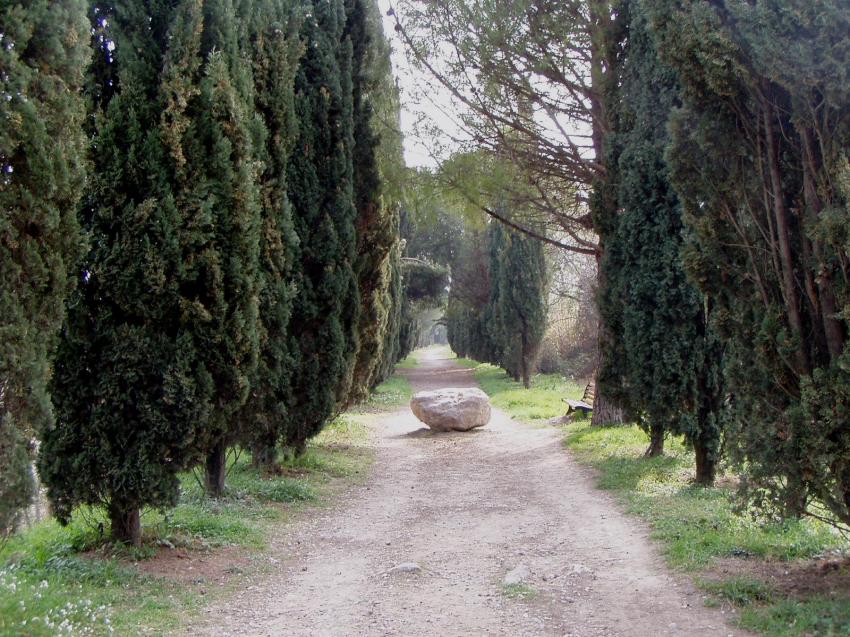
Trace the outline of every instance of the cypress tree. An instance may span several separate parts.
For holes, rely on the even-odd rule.
[[[669,138],[665,125],[680,92],[673,71],[660,63],[649,32],[647,21],[640,2],[632,2],[628,11],[628,32],[621,69],[623,75],[619,124],[614,143],[618,157],[618,198],[620,211],[603,260],[604,278],[609,284],[601,293],[601,315],[618,346],[604,358],[599,378],[652,437],[647,456],[662,454],[665,432],[682,435],[694,446],[697,462],[696,481],[705,485],[713,482],[719,445],[722,396],[719,345],[710,328],[710,302],[688,281],[680,255],[684,241],[681,205],[671,185],[664,155]]]
[[[389,58],[389,48],[382,31],[380,13],[374,0],[348,0],[345,32],[352,44],[352,100],[354,135],[353,157],[354,201],[357,213],[357,259],[354,265],[360,295],[360,310],[357,334],[357,351],[353,373],[349,403],[365,399],[369,392],[384,376],[385,360],[397,350],[385,337],[386,332],[394,329],[392,321],[394,297],[390,289],[392,282],[391,262],[399,241],[398,204],[392,200],[392,184],[386,183],[397,165],[403,165],[402,149],[398,132],[399,105]],[[383,110],[383,120],[378,117],[378,110]]]
[[[683,104],[671,121],[672,140],[668,155],[671,178],[681,199],[693,239],[686,253],[686,266],[697,283],[714,301],[718,332],[724,343],[731,412],[729,446],[744,475],[744,494],[763,507],[800,515],[815,498],[840,521],[850,522],[850,441],[846,419],[850,398],[847,345],[848,318],[839,310],[850,303],[846,243],[848,227],[847,156],[850,151],[850,53],[846,45],[850,18],[844,1],[779,0],[774,2],[644,0],[651,11],[653,31],[663,58],[676,70],[683,89]]]
[[[344,36],[346,17],[345,7],[340,0],[327,1],[307,2],[308,9],[302,28],[305,53],[295,78],[295,108],[300,124],[294,153],[287,168],[288,190],[293,209],[294,226],[299,240],[297,293],[290,323],[289,337],[295,365],[286,437],[286,443],[298,453],[304,452],[307,439],[316,434],[345,400],[349,391],[357,344],[356,332],[359,310],[359,294],[353,268],[356,257],[357,240],[355,228],[356,212],[353,193],[352,49],[350,39]]]
[[[276,459],[276,445],[283,435],[288,411],[290,376],[293,366],[287,335],[295,290],[293,283],[298,239],[294,231],[291,206],[287,192],[286,170],[295,140],[298,125],[294,110],[294,77],[302,51],[298,36],[299,22],[294,2],[256,2],[251,24],[256,107],[263,118],[267,133],[260,157],[263,163],[261,179],[262,223],[260,242],[261,287],[260,296],[260,358],[247,401],[239,414],[240,438],[251,450],[255,466],[271,467]]]
[[[183,296],[182,318],[213,385],[214,405],[198,442],[205,455],[206,489],[215,498],[224,492],[226,448],[237,440],[240,409],[244,407],[256,374],[260,344],[259,297],[261,286],[259,267],[261,219],[260,153],[266,142],[266,128],[254,105],[254,83],[250,57],[247,52],[249,19],[232,0],[183,1],[166,60],[164,83],[169,100],[163,119],[168,147],[176,166],[174,198],[182,216]]]
[[[381,362],[375,373],[373,384],[381,383],[389,377],[393,371],[396,363],[409,354],[410,350],[404,351],[402,340],[402,330],[405,299],[401,271],[401,244],[399,243],[391,255],[389,263],[389,283],[387,292],[389,299],[386,304],[389,308],[387,324],[384,334],[383,355]]]
[[[492,321],[489,325],[501,364],[515,379],[520,380],[527,389],[531,385],[531,376],[545,331],[548,305],[547,300],[548,291],[545,260],[542,243],[534,238],[511,231],[491,221],[491,241],[497,250],[491,252],[495,261],[491,266],[491,286],[498,289],[498,294],[491,296],[491,303],[495,302],[489,313]]]
[[[85,69],[91,57],[85,4],[78,0],[52,2],[32,0],[5,4],[0,9],[0,208],[4,211],[0,217],[0,539],[13,529],[19,510],[28,504],[33,493],[29,444],[36,433],[49,427],[54,419],[47,388],[50,372],[50,357],[64,313],[64,301],[76,280],[69,272],[83,251],[76,210],[85,174],[84,100],[81,93]]]
[[[498,348],[492,337],[489,322],[491,318],[489,311],[493,281],[491,277],[490,235],[488,231],[466,226],[462,229],[463,234],[458,244],[451,267],[451,284],[446,312],[447,335],[450,347],[458,356],[498,364],[500,359]]]
[[[168,103],[160,81],[176,10],[172,3],[125,1],[94,5],[91,16],[96,49],[88,80],[93,106],[92,176],[84,197],[81,218],[91,244],[75,275],[81,283],[71,299],[56,358],[52,390],[58,422],[44,433],[38,467],[57,517],[67,523],[74,507],[83,503],[107,506],[113,538],[135,544],[140,542],[139,508],[146,505],[164,507],[176,503],[179,484],[175,474],[196,460],[198,425],[209,418],[212,382],[198,354],[194,337],[184,326],[183,313],[193,300],[183,295],[184,269],[183,223],[173,192],[175,166],[163,140],[171,132],[160,125]]]
[[[490,345],[486,357],[487,362],[501,366],[516,382],[521,378],[519,365],[512,347],[515,343],[508,335],[504,333],[501,321],[502,296],[504,291],[502,280],[505,275],[503,258],[507,244],[507,235],[501,224],[490,221],[487,232],[489,253],[488,269],[489,277],[489,297],[487,305],[482,312],[481,320]]]

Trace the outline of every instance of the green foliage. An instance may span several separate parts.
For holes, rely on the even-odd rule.
[[[500,223],[490,223],[491,262],[491,297],[487,315],[487,326],[501,364],[514,378],[521,379],[526,388],[530,387],[531,376],[545,331],[548,307],[546,267],[542,242],[533,238],[504,228]]]
[[[389,312],[384,336],[383,353],[383,359],[380,365],[376,370],[376,379],[385,379],[392,373],[395,363],[409,354],[412,348],[402,338],[405,327],[405,321],[404,312],[406,303],[401,268],[401,259],[402,247],[400,242],[389,261],[389,280],[387,289]]]
[[[402,262],[401,267],[406,298],[409,303],[424,306],[440,306],[445,300],[446,293],[449,277],[448,269],[444,266],[426,261],[409,259]]]
[[[287,169],[288,190],[293,209],[294,227],[299,239],[297,293],[290,322],[289,339],[295,363],[285,442],[302,452],[307,439],[317,433],[348,396],[357,347],[356,335],[360,303],[357,281],[353,267],[357,252],[356,211],[352,186],[353,166],[352,43],[344,33],[346,16],[341,0],[326,2],[307,3],[310,10],[304,19],[301,35],[305,43],[305,52],[295,78],[295,106],[300,124],[295,149]]]
[[[746,470],[744,494],[762,507],[778,513],[802,514],[811,500],[818,501],[837,519],[850,524],[850,441],[845,418],[850,402],[850,378],[847,374],[847,318],[841,310],[850,300],[847,278],[847,156],[850,151],[850,112],[847,108],[850,55],[845,44],[850,21],[844,2],[835,1],[813,3],[800,0],[755,3],[663,0],[643,0],[651,14],[658,50],[679,75],[685,102],[671,120],[672,144],[668,154],[671,178],[681,198],[691,239],[685,259],[688,271],[714,304],[719,334],[726,345],[726,369],[733,395],[729,445],[739,466]]]
[[[425,179],[424,175],[413,174],[410,178],[414,183],[413,192],[408,198],[413,200],[412,206],[419,204],[419,208],[414,207],[411,211],[405,211],[402,216],[402,232],[406,241],[405,250],[407,255],[444,266],[450,265],[454,260],[464,225],[463,217],[439,206],[439,193],[429,189],[425,194],[417,190],[416,185]],[[417,200],[417,196],[428,197],[427,206]]]
[[[259,453],[274,454],[275,445],[284,437],[293,363],[288,335],[293,300],[295,296],[296,262],[298,238],[294,230],[291,206],[287,191],[287,167],[297,131],[294,103],[294,77],[303,50],[298,35],[299,23],[296,3],[268,1],[255,2],[250,24],[253,35],[252,50],[255,106],[267,131],[264,142],[258,149],[263,168],[260,178],[261,200],[259,327],[259,358],[246,403],[238,413],[239,440]]]
[[[207,456],[208,487],[214,496],[223,489],[223,448],[236,437],[236,416],[247,400],[257,368],[260,344],[259,296],[262,280],[259,271],[262,218],[261,165],[259,159],[268,133],[254,106],[254,85],[251,66],[242,62],[248,55],[240,36],[247,21],[231,0],[215,0],[201,4],[191,0],[181,5],[171,30],[163,72],[163,86],[167,101],[163,137],[175,165],[174,198],[181,217],[182,279],[182,326],[189,334],[211,384],[213,407],[207,420],[198,424],[201,436],[196,443]]]
[[[176,205],[175,167],[164,141],[168,133],[161,116],[168,106],[158,71],[163,67],[176,9],[169,5],[143,6],[136,2],[115,2],[108,8],[96,4],[91,16],[95,28],[96,58],[87,81],[95,106],[91,159],[94,170],[85,193],[81,218],[92,245],[74,275],[81,283],[68,304],[68,315],[56,358],[52,390],[58,424],[44,432],[38,468],[58,519],[69,522],[73,508],[81,504],[110,505],[114,536],[137,543],[139,527],[128,520],[141,506],[170,507],[178,500],[177,472],[195,460],[198,429],[209,419],[212,383],[191,332],[185,327],[184,314],[202,310],[185,282],[187,247],[183,219]]]
[[[398,268],[399,248],[399,200],[404,167],[403,150],[398,132],[400,106],[389,57],[389,45],[383,34],[380,10],[374,0],[350,0],[347,7],[346,32],[352,43],[352,92],[354,135],[353,161],[354,169],[354,198],[357,211],[357,259],[355,266],[360,298],[357,351],[348,403],[364,400],[371,390],[388,376],[399,354],[400,308],[402,300],[397,289],[394,270]]]
[[[370,2],[297,3],[181,0],[173,3],[94,4],[90,15],[95,56],[85,84],[91,100],[92,164],[95,172],[86,191],[81,216],[92,247],[76,271],[82,285],[73,299],[56,362],[54,389],[59,425],[45,433],[40,466],[58,517],[66,522],[79,504],[108,505],[115,538],[139,542],[138,511],[143,507],[167,508],[178,500],[178,471],[204,460],[210,494],[224,495],[226,447],[239,442],[273,463],[277,441],[301,449],[339,409],[388,376],[400,353],[402,291],[397,204],[401,140],[386,116],[398,117],[398,99],[376,5]],[[15,450],[0,444],[0,450],[21,459],[21,440]]]
[[[459,356],[500,365],[516,379],[521,379],[528,387],[546,325],[548,287],[543,247],[540,241],[505,228],[493,220],[483,232],[467,226],[452,266],[452,282],[446,314],[447,334],[452,349]]]
[[[451,284],[445,318],[449,345],[458,356],[484,362],[496,362],[495,344],[491,340],[486,324],[486,311],[490,302],[491,286],[489,243],[488,232],[465,225],[461,235],[454,260],[451,264]]]
[[[52,425],[53,415],[47,388],[50,372],[50,358],[64,314],[64,300],[77,281],[70,271],[82,252],[83,243],[76,213],[85,174],[84,102],[81,93],[85,67],[91,57],[84,3],[78,0],[28,0],[0,6],[0,143],[0,288],[0,539],[13,529],[19,510],[29,503],[33,490],[30,465],[29,442],[40,431]]]
[[[711,564],[715,558],[742,556],[776,560],[789,560],[814,557],[829,549],[844,547],[845,541],[826,524],[805,520],[792,520],[777,524],[756,515],[742,516],[735,511],[733,492],[729,487],[698,487],[691,484],[692,450],[678,443],[669,444],[666,457],[642,459],[645,437],[639,427],[595,428],[583,423],[566,426],[566,444],[583,463],[589,464],[600,471],[599,486],[614,493],[632,512],[646,519],[652,528],[654,537],[662,542],[662,550],[673,565],[689,570],[698,570]]]
[[[664,431],[682,435],[697,449],[697,481],[711,484],[719,451],[723,399],[720,366],[720,348],[710,327],[709,303],[687,279],[679,252],[684,242],[680,203],[669,181],[669,172],[663,158],[668,139],[665,124],[679,92],[673,72],[659,62],[639,1],[630,5],[626,43],[621,59],[622,84],[618,131],[609,138],[611,161],[617,165],[615,181],[620,212],[612,221],[601,266],[600,313],[611,338],[603,349],[597,379],[600,389],[626,409],[653,438],[651,453],[658,453]]]

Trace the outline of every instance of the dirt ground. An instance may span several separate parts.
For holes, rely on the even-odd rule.
[[[520,425],[496,409],[488,427],[467,433],[432,434],[405,409],[375,417],[373,428],[376,461],[369,480],[331,508],[316,511],[294,525],[285,527],[272,544],[272,571],[210,607],[182,633],[187,635],[316,636],[457,636],[480,635],[604,637],[719,636],[746,634],[729,626],[730,609],[705,608],[702,596],[686,579],[669,573],[648,537],[645,528],[622,513],[608,496],[594,488],[591,473],[575,463],[563,448],[558,430]],[[415,390],[475,385],[472,373],[433,353],[407,374]],[[515,568],[529,572],[520,586],[504,587],[504,576]],[[392,572],[393,567],[412,562],[422,569],[417,572]]]

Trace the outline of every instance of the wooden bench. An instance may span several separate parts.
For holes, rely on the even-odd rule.
[[[568,405],[568,409],[565,416],[570,417],[579,413],[586,418],[593,410],[593,404],[595,396],[595,385],[591,380],[586,386],[583,394],[581,400],[575,400],[567,398],[563,399]]]

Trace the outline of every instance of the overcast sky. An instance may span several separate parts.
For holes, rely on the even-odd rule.
[[[448,92],[442,87],[431,82],[418,71],[411,68],[407,61],[404,51],[404,45],[395,30],[395,19],[387,15],[388,8],[396,5],[395,0],[377,0],[383,14],[384,30],[392,46],[392,61],[401,92],[401,124],[405,142],[405,159],[408,166],[415,167],[434,167],[437,163],[427,145],[416,137],[416,121],[424,116],[432,122],[451,129],[451,122],[446,113],[451,101]]]

